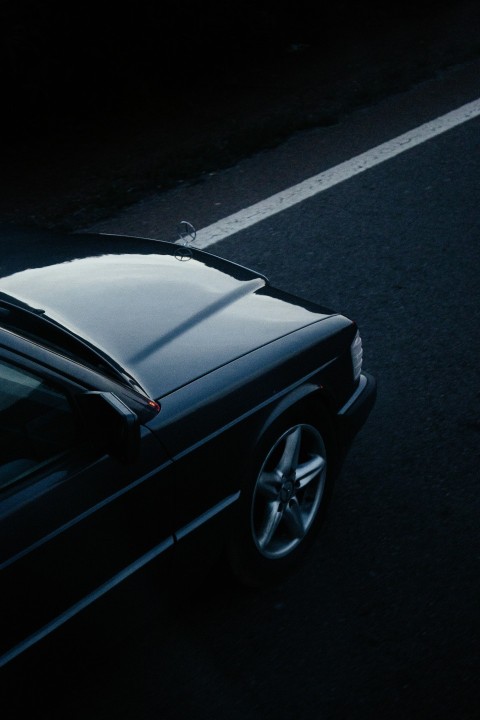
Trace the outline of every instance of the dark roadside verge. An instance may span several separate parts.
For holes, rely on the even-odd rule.
[[[243,4],[226,17],[207,3],[200,14],[182,16],[182,4],[167,16],[152,15],[153,3],[137,8],[137,15],[108,17],[88,16],[79,11],[11,14],[10,53],[4,96],[6,109],[1,168],[0,221],[24,225],[78,229],[103,219],[150,193],[160,192],[180,182],[201,179],[203,174],[232,165],[242,157],[277,144],[296,131],[338,122],[345,113],[407,88],[452,66],[479,56],[480,50],[480,8],[476,1],[424,3],[393,9],[374,4],[337,3],[335,11],[311,10],[311,2],[280,10],[265,1],[254,8]],[[37,4],[25,3],[32,13]]]

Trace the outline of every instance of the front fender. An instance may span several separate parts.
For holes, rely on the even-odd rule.
[[[283,395],[280,400],[275,403],[273,408],[269,408],[270,411],[267,416],[263,418],[262,423],[257,433],[257,438],[260,439],[274,422],[280,417],[298,405],[308,401],[315,402],[313,401],[318,400],[323,390],[322,386],[314,383],[309,382],[293,389],[287,395]]]

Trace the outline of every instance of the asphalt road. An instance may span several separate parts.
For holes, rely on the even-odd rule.
[[[478,485],[480,384],[479,379],[480,214],[478,208],[480,167],[479,120],[474,120],[213,246],[211,251],[260,270],[280,287],[332,306],[357,320],[363,336],[366,368],[378,378],[378,403],[346,461],[323,532],[305,562],[288,580],[274,589],[258,592],[240,590],[218,571],[176,596],[170,588],[142,586],[119,607],[102,606],[97,614],[81,618],[6,669],[1,679],[6,717],[71,718],[75,720],[191,720],[293,720],[372,720],[477,720],[480,716],[479,664],[480,546]],[[225,170],[216,169],[166,192],[161,188],[119,213],[117,196],[100,222],[95,212],[82,211],[82,202],[93,202],[110,180],[107,172],[97,186],[97,166],[115,156],[115,143],[101,156],[102,135],[82,165],[83,139],[78,153],[47,167],[48,146],[35,154],[32,174],[12,171],[2,193],[2,219],[49,225],[66,218],[80,230],[94,229],[175,240],[177,221],[187,218],[200,228],[478,97],[479,64],[476,60],[438,71],[430,80],[409,86],[377,103],[366,103],[327,126],[313,128]],[[111,166],[127,188],[130,156]],[[77,172],[64,179],[61,169],[78,159]],[[214,127],[205,121],[205,135]]]
[[[63,227],[76,230],[112,216],[150,194],[161,193],[195,179],[202,183],[210,174],[234,165],[241,159],[281,143],[296,132],[311,128],[335,128],[355,109],[364,108],[395,92],[400,94],[458,64],[479,56],[480,5],[474,0],[427,0],[387,4],[373,0],[360,4],[345,0],[329,3],[295,2],[295,9],[262,0],[230,8],[228,15],[212,0],[187,13],[182,2],[165,9],[150,2],[137,3],[134,10],[113,13],[96,5],[92,13],[85,2],[74,7],[48,2],[38,6],[28,0],[3,3],[0,13],[0,72],[3,111],[0,138],[0,220],[39,227]],[[299,169],[309,160],[303,157]],[[238,201],[249,203],[241,194]]]
[[[479,236],[480,120],[474,119],[216,245],[210,250],[266,273],[274,284],[334,307],[358,320],[364,343],[365,366],[378,380],[378,403],[348,457],[323,532],[303,565],[277,588],[258,592],[240,590],[219,573],[191,585],[181,598],[162,591],[130,598],[130,613],[105,607],[103,618],[85,618],[25,657],[4,676],[8,687],[25,678],[27,690],[15,695],[12,717],[27,707],[36,717],[123,718],[290,720],[365,720],[378,717],[399,720],[476,720],[480,716],[479,663],[480,542],[478,481],[479,439]],[[180,210],[201,227],[247,203],[361,151],[477,96],[478,62],[455,69],[412,91],[352,115],[338,126],[313,131],[200,183],[155,196],[101,224],[104,231],[167,236]]]

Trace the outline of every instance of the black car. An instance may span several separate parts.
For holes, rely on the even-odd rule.
[[[124,236],[28,234],[2,241],[0,264],[0,398],[1,666],[10,661],[99,599],[148,569],[170,574],[177,568],[223,558],[240,581],[258,586],[279,579],[295,564],[316,534],[330,497],[333,483],[352,440],[365,421],[375,401],[376,381],[362,370],[362,344],[356,323],[344,316],[271,287],[265,277],[243,267],[184,245]]]

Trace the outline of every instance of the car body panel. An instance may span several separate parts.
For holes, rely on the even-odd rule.
[[[324,317],[319,308],[271,289],[264,277],[199,251],[180,257],[171,243],[156,243],[152,241],[142,254],[132,241],[131,252],[103,253],[101,241],[95,255],[23,270],[0,278],[0,290],[33,308],[44,311],[45,315],[100,349],[134,377],[152,398],[158,398],[206,373],[282,336]]]
[[[184,494],[189,499],[190,509],[185,501],[176,505],[180,525],[190,521],[196,509],[204,510],[222,498],[213,494],[219,491],[227,496],[237,488],[243,459],[255,442],[266,417],[288,392],[309,380],[319,387],[329,379],[329,367],[345,345],[344,334],[352,334],[351,326],[335,317],[318,324],[322,327],[310,326],[261,348],[162,398],[162,411],[147,424],[160,437],[174,460],[185,468],[181,473],[191,488]],[[219,488],[213,483],[199,490],[196,479],[206,477],[211,473],[207,466],[215,458],[216,472],[224,478]],[[197,466],[197,472],[193,471],[192,463]],[[338,332],[332,334],[333,325]]]
[[[79,431],[79,446],[0,490],[0,571],[4,590],[2,594],[0,667],[75,615],[152,565],[166,581],[172,568],[207,565],[223,548],[242,488],[242,478],[255,448],[276,417],[309,398],[312,408],[322,406],[330,418],[339,464],[367,417],[375,398],[375,381],[363,375],[354,381],[350,348],[357,331],[356,324],[344,316],[271,287],[262,275],[203,252],[146,239],[115,236],[40,234],[45,260],[27,250],[36,236],[26,232],[22,242],[12,244],[0,267],[0,340],[0,361],[36,374],[68,396]],[[76,402],[78,395],[90,390],[113,393],[139,418],[142,452],[133,464],[117,461],[91,436]],[[138,384],[122,373],[89,361],[41,338],[46,316],[80,338],[100,357],[107,356],[133,376]],[[17,326],[11,322],[8,298],[29,306],[20,310]],[[35,317],[36,333],[22,332],[22,312]]]
[[[77,605],[113,581],[116,576],[148,554],[165,565],[170,559],[167,550],[173,546],[173,524],[172,501],[173,475],[172,462],[156,435],[143,426],[141,432],[142,454],[138,461],[131,464],[122,463],[100,451],[88,438],[80,440],[77,447],[32,470],[14,484],[4,486],[0,492],[0,573],[2,578],[0,656],[25,641],[41,628],[47,627],[70,608]],[[67,381],[62,389],[69,388],[74,396],[79,388]],[[17,367],[24,366],[24,359],[17,356]],[[8,353],[8,361],[12,363],[13,353]],[[0,359],[6,355],[0,347]]]

